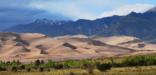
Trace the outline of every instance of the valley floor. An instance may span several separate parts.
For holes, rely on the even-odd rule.
[[[106,72],[100,72],[100,71],[95,69],[94,72],[94,74],[92,75],[155,75],[156,73],[156,66],[140,66],[138,67],[127,67],[117,68],[113,68],[109,70]],[[49,72],[0,72],[0,75],[91,75],[87,73],[89,72],[88,71],[83,69],[64,69],[60,70],[52,70]]]

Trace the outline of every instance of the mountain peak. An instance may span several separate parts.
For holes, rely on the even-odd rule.
[[[55,25],[61,25],[67,22],[71,22],[70,21],[62,20],[50,20],[45,18],[43,19],[37,19],[33,22],[36,24],[40,24],[38,25],[42,24],[43,26],[44,24]]]
[[[43,19],[36,19],[34,23],[45,23],[43,24],[48,23],[52,20],[49,20],[45,18]]]
[[[133,12],[132,12],[128,15],[134,16],[138,14],[139,13]]]
[[[90,21],[92,20],[82,19],[78,19],[77,22],[82,22],[86,21]]]

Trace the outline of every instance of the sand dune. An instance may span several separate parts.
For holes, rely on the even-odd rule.
[[[134,55],[141,54],[145,54],[156,53],[156,45],[154,44],[149,44],[142,41],[135,37],[127,36],[122,36],[102,37],[97,37],[93,39],[86,37],[88,36],[81,35],[67,36],[53,37],[49,37],[45,35],[37,33],[25,33],[21,34],[11,33],[0,33],[0,59],[3,60],[7,61],[10,60],[20,60],[24,62],[27,61],[33,61],[37,59],[41,59],[46,60],[50,59],[55,60],[61,60],[76,59],[95,58],[108,57],[115,56]]]

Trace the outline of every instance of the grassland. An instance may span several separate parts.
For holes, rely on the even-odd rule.
[[[117,68],[113,68],[109,70],[106,72],[102,72],[96,69],[94,70],[94,74],[92,75],[155,75],[156,73],[156,66],[140,66],[136,67],[127,67]],[[63,69],[59,70],[52,70],[49,72],[45,72],[47,71],[43,72],[36,71],[34,72],[7,72],[3,71],[5,72],[0,72],[0,75],[90,75],[87,70],[83,69]]]
[[[130,57],[114,58],[101,59],[93,60],[79,60],[81,61],[76,60],[72,60],[60,62],[55,62],[51,61],[45,62],[41,60],[36,60],[36,62],[29,63],[25,64],[18,62],[20,61],[6,62],[0,62],[0,75],[156,75],[156,56],[154,55],[147,56],[147,55],[145,56],[134,56]]]

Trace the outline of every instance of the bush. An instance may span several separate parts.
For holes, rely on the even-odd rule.
[[[20,65],[19,69],[24,70],[25,69],[25,65]]]
[[[11,71],[16,72],[17,72],[17,67],[15,66],[14,65],[11,69]]]
[[[106,71],[111,69],[111,64],[107,63],[106,64],[104,63],[100,64],[99,62],[97,65],[97,69],[101,71]]]
[[[6,71],[5,65],[6,67],[5,63],[1,62],[0,63],[0,71]]]
[[[91,68],[95,68],[95,66],[96,66],[94,62],[90,60],[83,60],[79,61],[81,62],[81,67],[85,69]]]
[[[36,68],[37,67],[41,64],[40,60],[36,60],[35,63]]]
[[[63,65],[65,69],[66,68],[78,68],[82,65],[81,64],[79,61],[75,61],[69,60],[71,61],[65,61]]]
[[[7,61],[6,64],[9,65],[12,63],[9,61]]]
[[[63,69],[63,64],[56,63],[58,64],[55,64],[54,68],[57,69]]]
[[[27,68],[27,72],[30,72],[31,70],[31,68]]]
[[[54,62],[50,60],[48,60],[48,62],[44,64],[44,67],[47,68],[54,68],[55,66],[55,62]]]
[[[40,72],[43,72],[44,70],[43,66],[42,68],[41,66],[39,69]]]
[[[0,71],[6,71],[7,69],[5,67],[1,66],[0,67]]]
[[[155,65],[156,57],[154,56],[132,56],[134,57],[129,57],[125,59],[122,63],[123,66],[144,66],[151,65]]]

